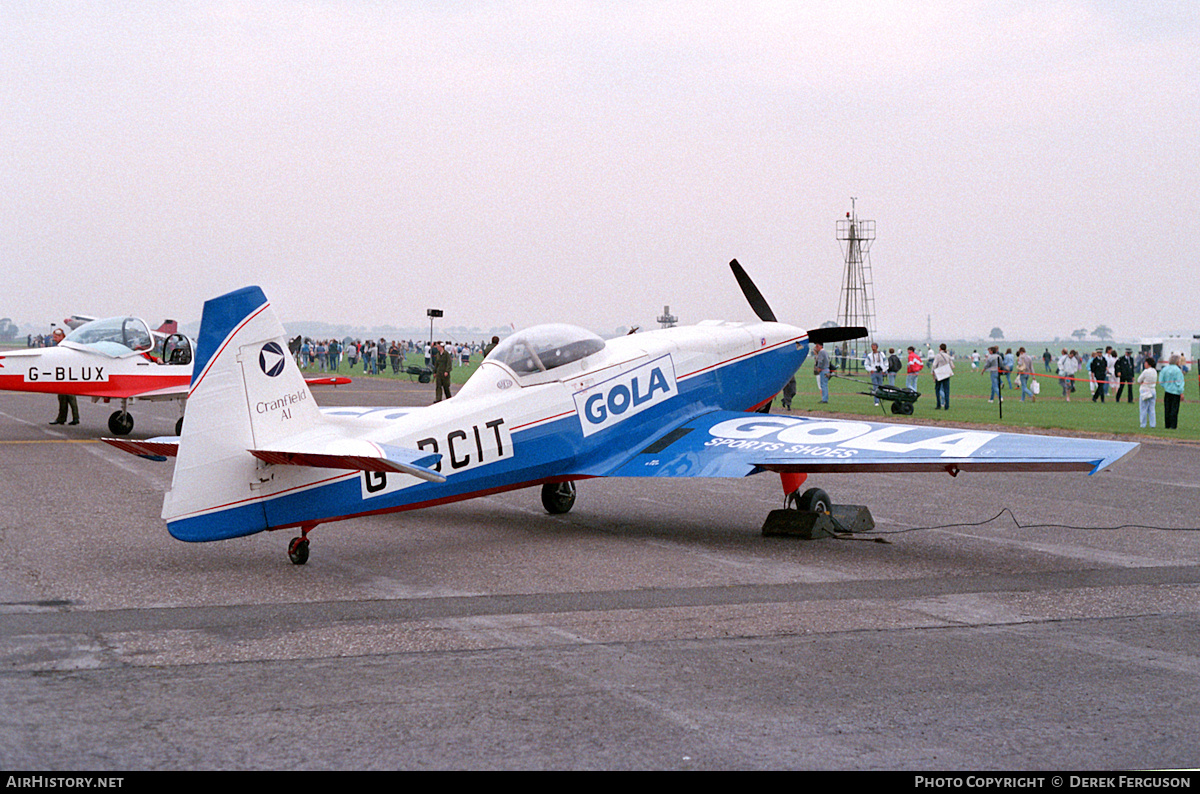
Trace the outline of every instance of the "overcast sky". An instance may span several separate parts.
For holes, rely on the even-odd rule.
[[[1177,329],[1200,333],[1200,2],[1015,1],[1009,2],[493,2],[10,2],[0,3],[0,317],[46,324],[72,313],[197,319],[204,299],[251,283],[262,285],[284,320],[424,326],[426,307],[442,307],[451,326],[575,322],[603,332],[634,323],[651,328],[665,303],[685,324],[707,318],[753,319],[726,265],[738,257],[782,319],[810,328],[836,316],[843,264],[834,226],[857,196],[858,215],[878,224],[871,252],[879,330],[924,339],[927,314],[936,340],[1003,329],[1007,337],[1050,337],[1105,323],[1122,339]]]

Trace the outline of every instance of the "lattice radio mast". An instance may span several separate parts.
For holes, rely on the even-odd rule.
[[[875,220],[859,220],[855,208],[856,198],[852,197],[852,210],[846,214],[846,219],[837,221],[837,237],[843,248],[845,267],[845,274],[839,302],[838,323],[843,326],[862,326],[867,328],[869,336],[865,339],[849,340],[839,344],[836,352],[844,361],[842,366],[857,371],[861,369],[862,359],[869,347],[875,331],[875,311],[869,253],[870,244],[875,238]]]

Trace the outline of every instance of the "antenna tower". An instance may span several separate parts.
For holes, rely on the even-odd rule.
[[[867,340],[848,340],[839,344],[836,354],[843,358],[843,369],[849,368],[858,372],[862,366],[862,359],[873,340],[875,329],[875,312],[869,251],[871,243],[875,238],[875,220],[859,220],[855,208],[856,198],[852,197],[852,210],[846,213],[846,219],[837,221],[837,237],[843,249],[845,265],[845,274],[839,302],[838,322],[843,326],[862,326],[868,328]]]

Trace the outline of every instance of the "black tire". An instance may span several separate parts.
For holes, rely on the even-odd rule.
[[[306,538],[300,537],[296,537],[290,543],[288,549],[288,556],[292,563],[296,565],[303,565],[307,562],[309,555],[309,542]]]
[[[797,508],[800,510],[825,513],[830,512],[831,502],[826,492],[819,488],[810,488],[801,494],[797,502]]]
[[[542,485],[541,496],[542,503],[547,512],[551,514],[564,514],[570,511],[576,499],[576,489],[574,483],[569,481],[561,483],[549,483]]]
[[[175,428],[175,435],[180,436],[182,432],[183,422],[183,417],[180,417],[177,421]]]
[[[113,434],[119,436],[128,434],[132,431],[134,424],[133,418],[128,412],[119,410],[111,414],[108,420],[108,427]]]

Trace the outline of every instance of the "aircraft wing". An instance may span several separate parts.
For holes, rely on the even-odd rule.
[[[655,477],[740,477],[764,471],[808,473],[901,472],[944,471],[956,476],[959,471],[1085,471],[1094,474],[1136,451],[1138,443],[889,423],[719,411],[702,415],[668,431],[641,451],[609,470],[583,472],[596,476]]]

